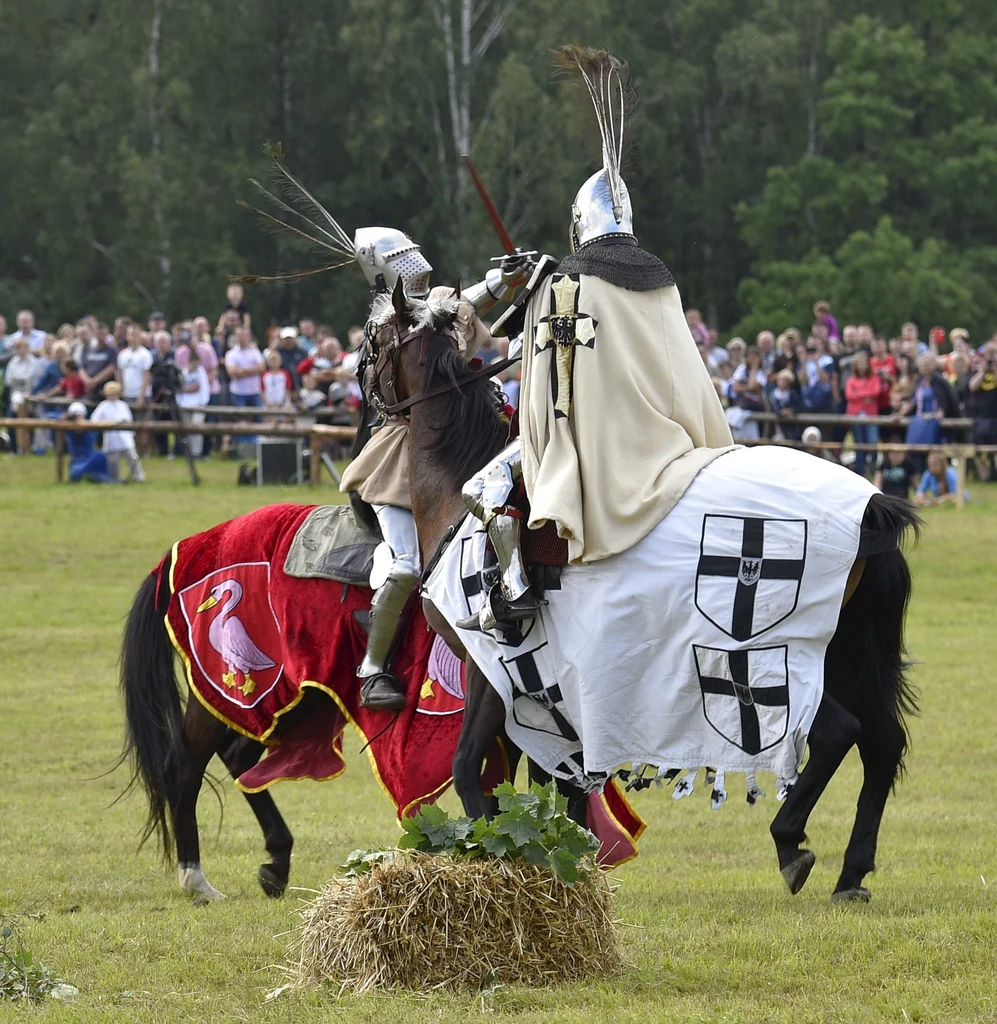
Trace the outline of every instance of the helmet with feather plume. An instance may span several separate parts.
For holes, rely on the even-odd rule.
[[[271,276],[249,275],[238,279],[249,283],[264,280],[295,280],[355,262],[363,272],[374,293],[391,292],[400,278],[408,297],[423,298],[428,294],[432,267],[421,252],[420,246],[401,230],[384,227],[367,227],[356,229],[353,240],[325,207],[287,170],[280,142],[266,144],[264,151],[274,168],[277,191],[269,190],[254,179],[249,179],[253,187],[275,207],[277,213],[270,213],[239,199],[238,204],[257,215],[270,231],[304,241],[322,257],[324,264],[311,270],[291,271]]]
[[[636,98],[632,89],[627,65],[606,51],[567,45],[554,54],[555,65],[584,86],[584,94],[591,103],[601,142],[602,168],[586,180],[578,191],[573,203],[570,230],[571,251],[575,251],[598,238],[613,234],[633,235],[633,215],[628,189],[622,177],[621,168],[630,140],[630,122]]]

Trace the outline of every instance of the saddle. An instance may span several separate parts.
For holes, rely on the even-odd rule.
[[[555,521],[549,520],[540,528],[535,530],[524,527],[530,516],[530,507],[523,483],[519,481],[512,502],[521,513],[524,526],[520,535],[520,540],[524,562],[529,573],[532,566],[558,567],[568,565],[568,541],[558,536]]]
[[[525,528],[531,512],[524,482],[521,478],[510,499],[511,504],[520,511],[523,525],[520,535],[521,552],[528,572],[533,577],[532,566],[559,567],[568,564],[568,542],[558,536],[555,522],[549,520],[538,531]],[[508,441],[514,441],[519,435],[519,410],[515,409],[510,417]]]

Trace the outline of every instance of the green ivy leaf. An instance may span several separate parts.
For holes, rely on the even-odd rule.
[[[566,885],[571,886],[577,882],[579,875],[579,867],[578,860],[568,851],[561,849],[550,850],[549,857],[549,865],[555,873]]]
[[[515,845],[507,835],[499,834],[486,834],[482,841],[482,846],[487,852],[493,856],[501,858],[511,853],[515,853],[516,849]]]
[[[543,834],[530,822],[516,818],[505,821],[496,820],[493,824],[495,832],[502,835],[507,835],[512,841],[516,847],[521,848],[526,846],[532,842],[540,842]]]

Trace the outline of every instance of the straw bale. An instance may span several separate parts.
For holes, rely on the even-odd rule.
[[[568,888],[551,871],[520,860],[471,860],[436,854],[408,853],[375,865],[368,874],[333,879],[303,911],[304,925],[293,949],[295,985],[305,986],[329,982],[360,993],[378,988],[480,987],[486,984],[516,982],[535,986],[609,972],[620,966],[612,909],[612,890],[600,871]]]

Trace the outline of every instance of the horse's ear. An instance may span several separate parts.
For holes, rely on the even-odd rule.
[[[404,281],[400,275],[393,290],[392,297],[394,309],[399,318],[404,317],[407,311],[404,289]]]
[[[456,299],[460,299],[462,295],[462,283],[459,276],[456,282],[454,294]]]

